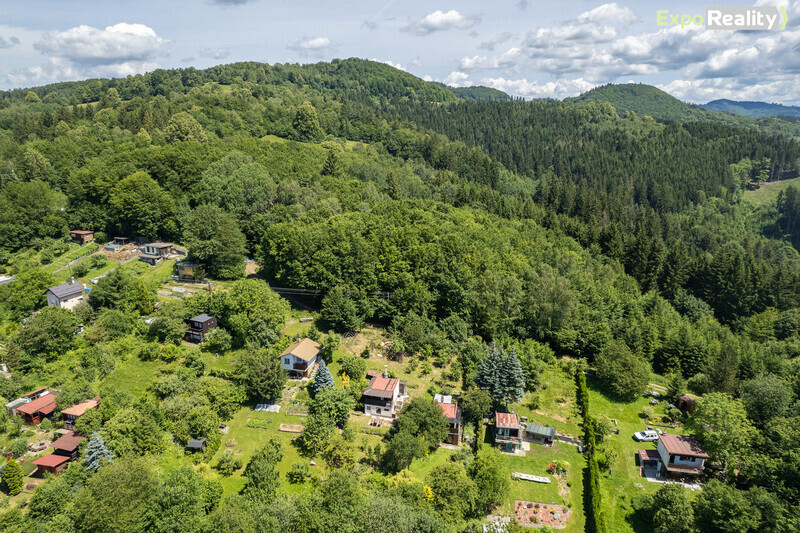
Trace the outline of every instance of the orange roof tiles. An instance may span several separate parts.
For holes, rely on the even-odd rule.
[[[77,418],[81,416],[90,409],[93,409],[97,407],[99,403],[99,397],[96,397],[81,403],[72,406],[66,409],[62,410],[62,415],[69,415]]]

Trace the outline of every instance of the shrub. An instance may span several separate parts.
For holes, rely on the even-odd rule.
[[[216,467],[216,468],[221,475],[228,477],[241,467],[241,460],[233,455],[234,454],[225,452],[220,459]]]
[[[71,270],[74,277],[78,277],[78,278],[86,276],[90,269],[88,264],[85,260],[81,262],[76,264],[72,266]]]
[[[287,472],[286,477],[289,483],[296,484],[302,483],[306,481],[309,475],[309,463],[304,461],[300,461],[293,464],[289,472]]]
[[[15,459],[25,454],[28,450],[28,441],[27,437],[23,436],[15,440],[11,445],[10,450],[12,455]]]

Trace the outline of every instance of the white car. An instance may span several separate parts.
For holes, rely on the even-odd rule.
[[[636,432],[634,435],[635,440],[643,442],[651,442],[659,440],[659,435],[657,431],[653,430],[643,430],[645,431]]]

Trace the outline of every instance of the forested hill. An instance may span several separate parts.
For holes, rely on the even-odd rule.
[[[709,119],[708,115],[700,107],[685,103],[657,88],[649,85],[628,83],[630,84],[609,84],[593,88],[577,97],[564,99],[566,101],[577,104],[593,102],[609,102],[617,111],[621,115],[627,112],[634,112],[640,115],[647,115],[658,119],[675,120],[684,120]]]
[[[465,87],[458,87],[444,86],[461,99],[480,101],[508,101],[512,100],[512,97],[505,93],[496,89],[483,86]]]
[[[791,113],[781,113],[779,108],[786,110],[791,108],[766,104],[757,106],[733,105],[742,103],[720,100],[700,106],[683,102],[663,91],[648,84],[610,84],[594,88],[577,97],[564,99],[569,103],[584,104],[592,102],[609,102],[621,116],[631,112],[664,121],[709,121],[744,127],[750,127],[766,133],[777,134],[796,139],[800,138],[800,126]]]
[[[800,117],[800,107],[796,106],[786,106],[781,104],[753,101],[736,101],[725,99],[721,99],[711,101],[700,106],[711,111],[727,112],[744,115],[751,117],[757,118],[769,116],[789,116]]]

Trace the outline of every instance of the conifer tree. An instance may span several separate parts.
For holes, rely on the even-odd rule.
[[[386,192],[392,200],[399,200],[401,197],[401,190],[395,173],[393,169],[390,169],[388,173],[387,178]]]
[[[10,495],[16,495],[22,492],[24,475],[21,467],[18,462],[12,459],[6,464],[3,474],[3,480]]]
[[[495,404],[514,402],[519,400],[523,397],[525,384],[524,372],[518,358],[513,350],[507,355],[499,345],[493,344],[489,346],[487,356],[478,364],[475,380],[478,387],[489,392]]]
[[[340,177],[342,173],[341,166],[338,155],[334,149],[330,149],[326,158],[323,164],[321,174],[333,177]]]
[[[318,368],[314,384],[314,391],[315,395],[325,388],[334,388],[334,380],[323,359],[320,359]]]
[[[99,433],[95,431],[92,436],[88,444],[87,453],[84,462],[86,465],[86,470],[96,471],[104,464],[115,458],[114,454],[106,447],[104,439]]]

